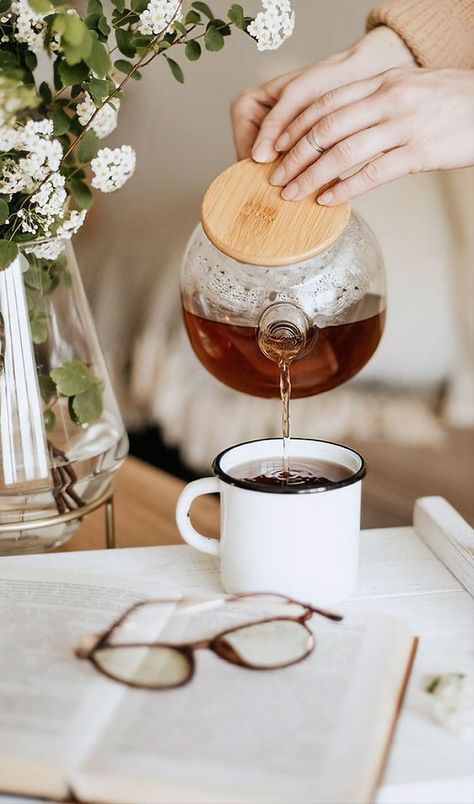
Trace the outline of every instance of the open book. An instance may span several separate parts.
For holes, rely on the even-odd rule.
[[[167,691],[134,690],[101,676],[89,663],[75,658],[74,649],[83,637],[101,631],[134,601],[149,597],[168,597],[177,590],[163,565],[155,575],[152,570],[152,548],[131,551],[131,566],[143,561],[143,572],[132,579],[78,572],[49,569],[47,559],[25,567],[0,564],[0,791],[63,800],[163,804],[279,802],[342,803],[370,801],[381,773],[413,658],[415,642],[403,622],[390,617],[375,617],[364,621],[348,618],[338,625],[314,616],[310,624],[316,635],[316,651],[299,665],[269,672],[250,671],[222,661],[208,651],[197,651],[195,676],[187,686]],[[226,627],[225,613],[215,611],[199,624],[214,633]],[[166,607],[154,637],[166,632],[170,610]]]

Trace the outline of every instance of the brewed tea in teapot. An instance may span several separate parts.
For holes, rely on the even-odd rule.
[[[274,167],[245,160],[222,173],[210,187],[203,201],[202,224],[193,232],[183,261],[181,289],[185,323],[191,344],[199,360],[216,378],[235,390],[262,397],[283,396],[284,370],[291,366],[291,398],[311,396],[334,388],[357,374],[375,352],[383,332],[385,317],[385,281],[381,254],[375,238],[361,217],[344,205],[332,208],[318,206],[314,196],[297,203],[281,200],[280,189],[269,185],[268,177]]]

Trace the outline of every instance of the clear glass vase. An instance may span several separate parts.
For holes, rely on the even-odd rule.
[[[126,434],[99,344],[71,244],[51,241],[40,244],[26,244],[12,265],[0,273],[0,555],[43,551],[64,543],[78,525],[78,519],[41,527],[41,520],[70,513],[94,502],[110,490],[114,475],[125,457],[128,444]],[[21,524],[37,522],[38,528],[22,529]]]

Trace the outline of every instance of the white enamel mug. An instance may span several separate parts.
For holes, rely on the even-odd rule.
[[[258,440],[230,447],[217,456],[213,464],[214,477],[203,478],[188,484],[180,495],[176,512],[177,525],[184,540],[199,551],[219,556],[221,580],[226,593],[257,592],[277,592],[317,605],[333,604],[347,599],[353,591],[357,577],[359,551],[361,482],[366,472],[365,462],[361,455],[348,447],[324,441],[291,438],[288,458],[311,459],[329,461],[342,465],[351,471],[350,476],[329,486],[312,489],[267,487],[234,477],[233,470],[250,461],[282,458],[282,439]],[[196,531],[191,522],[189,512],[192,503],[198,496],[218,492],[221,496],[220,541],[209,538]]]

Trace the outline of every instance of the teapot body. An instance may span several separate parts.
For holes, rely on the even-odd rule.
[[[260,397],[276,397],[280,395],[280,371],[277,361],[269,359],[259,345],[259,335],[265,315],[282,309],[302,312],[307,323],[303,348],[291,364],[292,398],[305,397],[326,391],[348,380],[360,371],[376,350],[383,332],[385,317],[385,278],[380,250],[369,226],[353,211],[350,220],[342,235],[326,250],[306,261],[289,266],[268,268],[240,263],[218,250],[198,225],[190,239],[183,262],[181,280],[181,291],[184,319],[191,345],[201,363],[219,380],[233,389]]]

